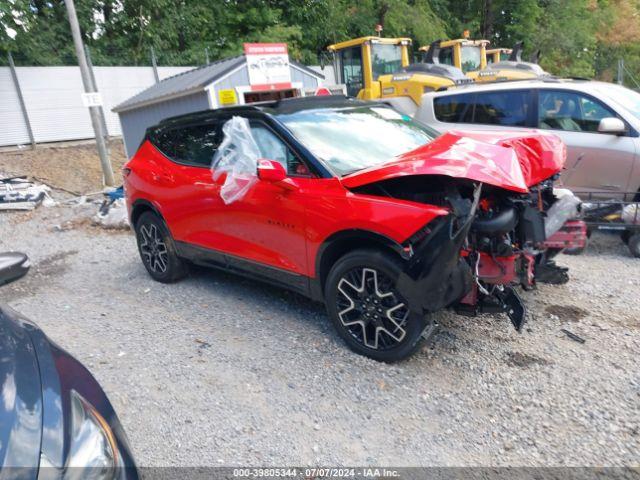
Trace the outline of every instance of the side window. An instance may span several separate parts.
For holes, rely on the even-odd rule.
[[[252,134],[263,158],[276,161],[283,165],[288,175],[301,176],[310,176],[310,172],[304,163],[297,158],[284,142],[265,126],[258,123],[252,123],[251,128]]]
[[[178,161],[198,166],[210,166],[215,152],[222,140],[221,132],[218,125],[197,125],[180,129],[175,138],[175,150],[174,157]]]
[[[598,101],[575,92],[542,89],[539,91],[538,122],[538,128],[570,131],[597,132],[600,119],[608,117],[618,117],[613,111]]]
[[[355,46],[357,47],[348,48],[341,51],[340,55],[342,71],[342,78],[347,88],[347,95],[356,96],[363,87],[362,56],[361,46]]]
[[[604,118],[611,117],[618,117],[615,113],[601,103],[591,98],[582,96],[580,98],[582,114],[582,119],[581,126],[584,131],[597,132],[600,121]]]
[[[506,90],[508,91],[485,92],[476,94],[475,107],[473,123],[508,126],[521,127],[527,126],[527,121],[530,102],[530,93],[527,91],[520,91]]]
[[[449,65],[453,65],[454,61],[453,60],[453,47],[446,47],[441,49],[438,55],[438,56],[440,63]]]
[[[442,96],[434,99],[434,112],[437,120],[450,123],[470,123],[472,119],[473,106],[471,94],[462,94],[458,95]]]

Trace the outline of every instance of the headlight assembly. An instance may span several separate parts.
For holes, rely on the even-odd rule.
[[[71,416],[72,439],[64,475],[64,480],[87,479],[98,479],[102,480],[118,478],[119,473],[123,472],[123,463],[117,445],[115,437],[108,423],[96,409],[76,391],[71,390]]]

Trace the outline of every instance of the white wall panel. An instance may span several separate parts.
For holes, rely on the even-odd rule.
[[[29,144],[30,141],[26,124],[20,107],[19,98],[12,79],[9,67],[0,68],[0,145],[10,145]]]
[[[88,109],[82,105],[81,95],[83,88],[79,67],[16,67],[17,72],[36,142],[50,142],[90,138],[94,136]],[[152,67],[94,67],[94,73],[98,87],[103,99],[108,132],[112,135],[121,135],[120,122],[111,109],[128,98],[154,84],[155,83]],[[0,146],[29,143],[28,133],[22,115],[16,92],[12,81],[9,67],[0,67]],[[159,67],[158,72],[161,79],[186,71],[193,67]]]

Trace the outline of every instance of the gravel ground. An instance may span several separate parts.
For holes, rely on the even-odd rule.
[[[350,352],[334,333],[322,307],[294,294],[220,272],[199,270],[177,285],[155,284],[142,268],[131,233],[106,231],[89,225],[85,218],[96,206],[39,208],[36,212],[0,215],[0,250],[17,249],[28,253],[35,264],[27,278],[0,290],[0,298],[28,316],[90,369],[108,393],[129,436],[138,462],[143,466],[186,465],[391,465],[395,466],[470,465],[573,465],[640,465],[640,374],[637,361],[640,350],[640,260],[633,259],[617,237],[596,234],[588,251],[579,257],[561,256],[558,262],[571,268],[572,282],[558,287],[544,285],[525,295],[532,317],[522,335],[515,332],[506,319],[488,316],[472,320],[446,313],[438,315],[443,330],[412,359],[396,365],[380,364]],[[585,339],[583,345],[567,337],[560,329],[567,329]]]

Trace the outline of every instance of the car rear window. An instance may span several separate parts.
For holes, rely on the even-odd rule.
[[[527,125],[527,121],[530,104],[530,93],[526,91],[499,91],[497,92],[485,92],[476,94],[473,119],[473,123],[523,127]]]
[[[205,125],[192,125],[157,131],[151,135],[151,142],[166,156],[175,162],[196,166],[210,166],[215,152],[222,140],[222,133],[218,124],[207,124]]]
[[[471,94],[459,94],[461,95],[444,96],[438,97],[434,99],[434,109],[436,118],[440,121],[451,123],[469,123],[472,119],[471,115],[473,111],[472,101],[473,97]]]
[[[434,111],[436,118],[440,121],[450,123],[470,123],[494,125],[521,127],[527,126],[531,105],[531,93],[523,90],[508,90],[506,91],[481,92],[438,97],[434,99]]]

